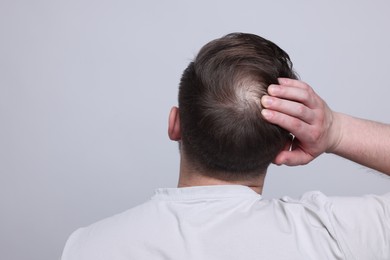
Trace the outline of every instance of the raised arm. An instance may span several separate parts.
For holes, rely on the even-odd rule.
[[[371,168],[390,175],[390,125],[353,117],[339,113],[335,113],[335,117],[340,124],[341,134],[338,144],[327,151],[328,152],[333,153]]]
[[[306,164],[324,152],[333,153],[366,166],[390,175],[390,125],[352,117],[344,114],[333,112],[327,105],[313,90],[310,86],[303,82],[297,80],[287,79],[279,79],[279,85],[271,85],[268,89],[269,95],[262,97],[262,104],[264,108],[262,112],[265,119],[284,128],[292,133],[295,137],[291,149],[287,149],[281,152],[275,159],[275,164],[283,164],[292,166]]]

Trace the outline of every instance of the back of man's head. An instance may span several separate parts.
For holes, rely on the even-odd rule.
[[[268,166],[289,140],[289,133],[277,126],[268,123],[261,116],[261,106],[260,99],[267,91],[267,87],[271,84],[277,84],[278,77],[297,78],[292,68],[292,64],[287,53],[271,42],[253,34],[234,33],[212,41],[202,48],[193,62],[191,62],[182,75],[179,91],[179,102],[180,120],[182,140],[181,149],[191,166],[203,174],[225,180],[241,180],[256,177],[265,172]]]

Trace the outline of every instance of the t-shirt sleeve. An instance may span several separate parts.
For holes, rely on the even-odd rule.
[[[347,197],[343,198],[339,197],[329,198],[330,202],[329,212],[331,221],[336,235],[341,247],[348,259],[390,259],[390,193],[381,196],[375,195],[369,195],[361,197]]]

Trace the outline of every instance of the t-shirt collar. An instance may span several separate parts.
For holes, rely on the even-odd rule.
[[[261,195],[257,193],[249,187],[242,185],[211,185],[209,186],[196,186],[177,188],[160,188],[156,190],[154,196],[151,198],[154,200],[175,200],[198,199],[217,199],[228,198],[251,197],[255,197],[261,200]]]

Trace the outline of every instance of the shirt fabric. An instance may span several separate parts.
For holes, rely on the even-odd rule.
[[[223,185],[219,186],[204,186],[181,188],[158,189],[150,200],[134,208],[76,231],[68,239],[61,260],[193,260],[215,260],[300,259],[361,259],[365,260],[390,259],[390,194],[381,196],[371,195],[360,197],[328,197],[319,192],[307,192],[298,200],[285,197],[278,199],[265,199],[248,187],[237,185]]]

